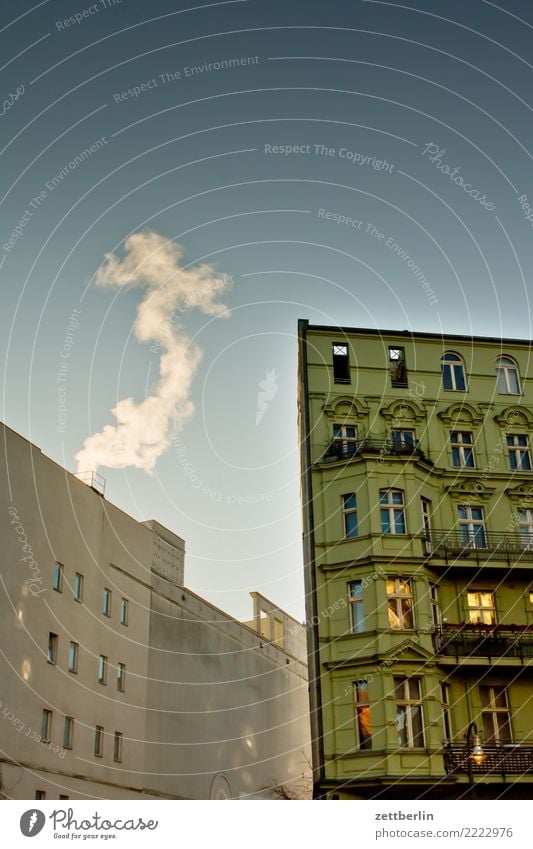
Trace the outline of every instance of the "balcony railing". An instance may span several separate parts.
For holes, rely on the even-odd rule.
[[[493,774],[508,775],[512,774],[523,775],[533,773],[533,744],[509,742],[496,745],[482,745],[484,756],[483,762],[478,764],[470,760],[472,774]],[[469,770],[468,755],[465,745],[450,744],[444,751],[445,766],[448,774],[468,774]]]
[[[425,540],[425,547],[428,554],[436,557],[449,558],[461,557],[479,559],[488,559],[490,555],[497,559],[533,559],[533,534],[523,535],[518,533],[490,532],[479,526],[475,531],[469,532],[456,529],[451,530],[434,530]]]
[[[390,438],[380,439],[370,436],[359,440],[334,439],[328,448],[323,459],[327,461],[350,459],[364,454],[412,456],[425,457],[417,440],[402,440]]]
[[[457,624],[445,623],[436,629],[434,635],[435,652],[439,655],[455,657],[457,660],[461,657],[516,658],[523,660],[533,658],[533,625],[489,625]]]

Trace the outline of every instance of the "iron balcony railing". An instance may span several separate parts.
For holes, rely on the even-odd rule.
[[[414,456],[425,457],[417,440],[394,439],[390,437],[382,439],[370,436],[359,440],[336,439],[331,442],[324,456],[325,461],[349,459],[365,454]]]
[[[451,529],[447,530],[434,530],[424,538],[426,553],[436,557],[459,557],[483,559],[487,559],[489,555],[496,555],[496,559],[503,559],[507,560],[521,558],[533,559],[533,534],[527,534],[500,532],[490,532],[479,526],[474,530]]]
[[[484,756],[482,763],[478,764],[471,759],[469,764],[469,753],[464,745],[449,744],[444,751],[445,768],[448,774],[468,774],[470,769],[475,774],[525,775],[533,773],[533,744],[507,741],[496,745],[486,745],[482,743],[482,748]]]
[[[435,653],[439,655],[458,658],[463,657],[517,658],[523,661],[533,658],[533,625],[489,625],[459,624],[445,623],[435,629],[434,636]]]

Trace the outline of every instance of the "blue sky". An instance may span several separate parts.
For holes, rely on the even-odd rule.
[[[257,589],[303,619],[303,594],[296,408],[296,323],[301,316],[315,323],[531,337],[529,298],[533,235],[528,204],[533,205],[531,154],[531,40],[533,16],[523,2],[419,2],[409,7],[393,2],[242,2],[186,4],[160,0],[154,3],[23,2],[2,3],[3,76],[2,151],[2,274],[3,420],[70,469],[86,438],[116,423],[111,409],[128,397],[137,405],[157,391],[161,348],[136,336],[135,324],[144,289],[96,287],[95,278],[108,253],[123,261],[128,236],[149,231],[183,246],[182,266],[191,269],[209,262],[214,278],[231,277],[232,287],[217,295],[231,313],[223,319],[186,307],[172,328],[202,353],[189,389],[194,411],[158,458],[152,475],[138,468],[101,468],[108,498],[138,518],[156,518],[187,539],[187,586],[243,619],[249,615],[248,591]],[[69,361],[61,428],[57,376],[69,332]],[[431,299],[412,270],[415,263],[435,293]],[[80,326],[68,329],[73,313]]]

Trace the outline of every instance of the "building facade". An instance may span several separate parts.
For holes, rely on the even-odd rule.
[[[533,431],[533,389],[530,341],[316,326],[299,321],[299,408],[311,712],[315,797],[328,798],[528,798],[533,788],[533,461],[530,448]]]
[[[293,621],[285,635],[283,626],[290,618],[256,594],[255,605],[269,606],[271,616],[283,624],[273,639],[234,619],[184,587],[184,540],[155,521],[138,522],[107,501],[97,489],[77,479],[12,430],[2,425],[2,450],[0,460],[0,681],[0,791],[2,798],[105,799],[158,798],[193,799],[304,797],[308,792],[309,736],[306,659],[302,650],[302,627]]]

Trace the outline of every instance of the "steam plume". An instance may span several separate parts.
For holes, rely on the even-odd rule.
[[[230,314],[226,306],[215,301],[217,295],[228,290],[231,280],[228,276],[216,277],[212,265],[202,264],[186,270],[181,265],[183,250],[181,246],[154,232],[147,231],[129,236],[124,243],[124,255],[121,260],[114,254],[107,254],[96,276],[96,286],[111,288],[132,287],[145,289],[145,295],[138,307],[133,331],[140,342],[156,340],[161,351],[159,379],[152,394],[138,404],[131,397],[120,401],[112,410],[117,425],[105,425],[101,432],[89,436],[76,456],[78,473],[104,466],[111,468],[136,467],[152,474],[157,459],[170,446],[171,432],[180,429],[194,412],[190,395],[192,380],[202,355],[201,351],[190,339],[176,319],[176,311],[195,308],[207,315],[226,317]]]

